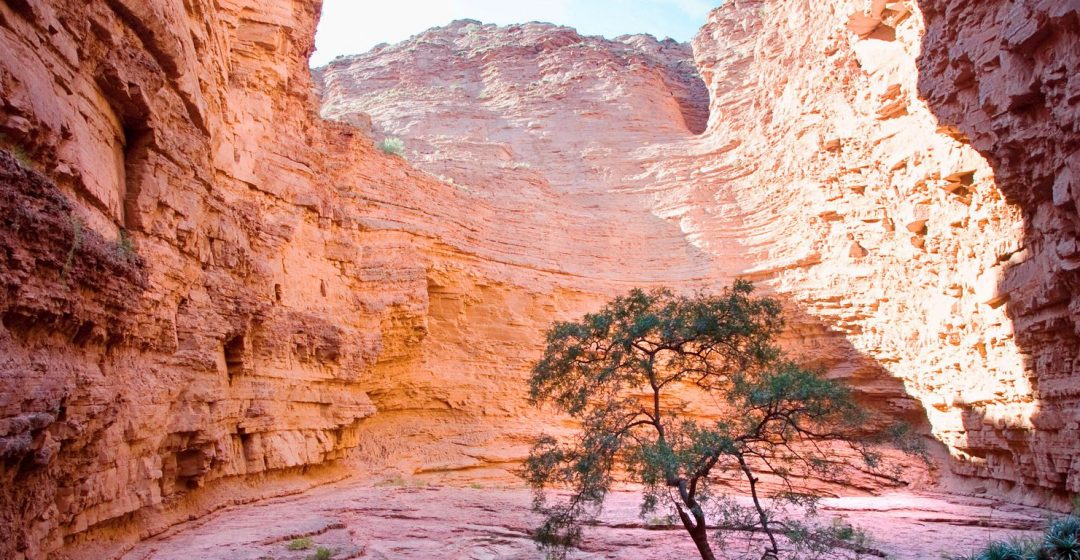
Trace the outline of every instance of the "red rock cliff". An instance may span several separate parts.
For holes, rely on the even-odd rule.
[[[715,286],[748,275],[789,301],[792,323],[786,343],[851,381],[867,401],[927,426],[948,451],[947,468],[1012,497],[1042,500],[1079,492],[1071,270],[1077,142],[1077,8],[1070,3],[895,2],[861,20],[862,39],[844,26],[863,2],[733,0],[712,13],[693,48],[638,35],[606,41],[542,23],[499,28],[465,20],[318,70],[323,115],[346,124],[321,121],[307,68],[318,2],[13,0],[0,6],[0,190],[2,236],[0,360],[0,554],[34,559],[59,548],[86,558],[107,556],[137,538],[224,504],[290,491],[354,472],[446,473],[468,480],[504,474],[546,419],[525,404],[521,385],[544,328],[633,285]],[[378,152],[369,137],[404,137],[408,161]]]
[[[961,3],[890,2],[860,38],[844,27],[855,7],[842,3],[796,4],[779,11],[771,2],[737,2],[741,10],[717,10],[694,44],[714,95],[710,128],[714,144],[732,150],[732,160],[749,168],[744,189],[764,260],[758,269],[814,316],[840,330],[856,349],[878,362],[923,404],[934,435],[948,447],[950,470],[980,481],[973,489],[1012,492],[1012,498],[1035,501],[1076,493],[1079,482],[1075,444],[1077,424],[1069,339],[1072,328],[1062,320],[1065,277],[1048,253],[1061,239],[1058,226],[1045,225],[1046,210],[1019,194],[1018,171],[1000,164],[1010,151],[1046,156],[1023,159],[1060,182],[1073,184],[1065,164],[1075,149],[1076,100],[1068,96],[1064,67],[1075,64],[1076,8],[1010,8],[1007,2]],[[1040,47],[1020,56],[1026,72],[997,71],[997,56],[1008,58],[1010,35],[1031,25],[1039,28]],[[1009,109],[999,98],[1022,86],[1044,91]],[[951,69],[967,58],[983,61],[970,77]],[[994,130],[992,139],[964,131],[975,125]],[[818,33],[792,33],[797,21]],[[1042,82],[1030,76],[1045,72]]]
[[[0,557],[38,557],[65,544],[95,557],[78,535],[146,535],[173,522],[237,500],[304,487],[343,474],[333,466],[359,441],[358,424],[376,411],[365,382],[404,358],[425,332],[427,305],[424,259],[406,234],[365,224],[371,206],[352,186],[366,180],[371,191],[397,179],[421,184],[403,164],[375,154],[369,144],[347,128],[325,125],[316,117],[306,63],[319,10],[318,2],[31,1],[0,4],[0,114],[2,193],[0,375]],[[332,163],[326,154],[351,154]]]
[[[699,98],[692,80],[680,72],[685,50],[642,38],[598,39],[540,23],[501,28],[466,21],[418,35],[407,42],[336,61],[321,71],[324,117],[369,125],[375,134],[404,137],[414,165],[507,209],[483,227],[503,234],[530,255],[549,255],[558,268],[589,276],[689,286],[722,283],[737,275],[755,277],[792,302],[791,346],[820,360],[879,405],[918,422],[921,417],[949,453],[947,467],[975,485],[1035,502],[1077,492],[1076,429],[1068,303],[1073,172],[1077,110],[1068,66],[1076,61],[1074,6],[981,3],[979,9],[913,2],[875,3],[872,14],[856,2],[787,3],[741,0],[714,11],[694,43],[694,57],[711,95],[708,130],[695,137]],[[642,253],[666,258],[640,263]],[[516,236],[521,229],[541,235]]]
[[[1028,408],[1021,414],[998,415],[984,402],[972,399],[961,403],[967,416],[962,453],[965,474],[1005,481],[1005,489],[1018,482],[1020,491],[1033,484],[1060,493],[1080,494],[1080,459],[1076,444],[1080,439],[1080,387],[1077,357],[1080,328],[1080,300],[1077,198],[1080,188],[1080,3],[1072,1],[954,3],[929,0],[920,2],[928,27],[919,60],[919,92],[949,131],[987,157],[1004,197],[1023,211],[1022,243],[993,270],[995,303],[1006,308],[1022,359],[1019,380],[1027,391]]]

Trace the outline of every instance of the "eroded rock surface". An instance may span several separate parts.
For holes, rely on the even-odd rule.
[[[965,411],[964,429],[955,434],[966,474],[1004,481],[1005,491],[1014,483],[1038,485],[1061,492],[1080,493],[1080,458],[1075,447],[1080,438],[1080,387],[1077,357],[1080,328],[1080,259],[1076,248],[1078,228],[1077,194],[1080,189],[1080,76],[1076,70],[1080,51],[1080,4],[1073,2],[1025,2],[953,3],[929,0],[920,2],[928,26],[919,61],[919,90],[942,121],[954,128],[949,132],[968,142],[989,158],[999,187],[1006,199],[1023,209],[1023,238],[985,272],[995,280],[991,297],[1007,311],[1023,361],[1015,382],[1028,396],[1013,405],[990,396],[961,397],[955,405]]]
[[[529,510],[530,492],[522,489],[334,485],[297,498],[286,498],[223,512],[137,545],[123,560],[248,559],[302,560],[312,551],[290,551],[287,546],[296,538],[310,537],[313,548],[320,546],[333,550],[335,557],[365,559],[542,559],[529,535],[538,520]],[[864,552],[861,558],[887,557],[899,560],[923,560],[976,551],[985,544],[989,531],[997,537],[1032,536],[1043,527],[1045,511],[981,499],[968,499],[938,495],[888,494],[877,497],[826,499],[819,512],[825,522],[837,517],[856,524],[870,535],[872,555]],[[639,518],[640,495],[614,491],[599,522],[586,528],[582,545],[569,556],[574,559],[679,559],[697,556],[696,549],[683,529],[662,518]],[[719,557],[728,560],[760,557],[760,547],[749,548],[745,538],[732,536],[716,548]],[[836,560],[856,558],[855,554],[841,549],[822,557]]]
[[[0,336],[0,556],[40,558],[66,544],[78,548],[80,534],[139,537],[227,502],[297,488],[344,475],[332,465],[358,443],[357,424],[377,411],[360,379],[408,356],[407,345],[424,337],[427,302],[423,259],[405,236],[361,226],[355,192],[322,178],[329,166],[323,151],[352,152],[367,164],[349,164],[351,178],[373,164],[381,181],[411,173],[397,162],[383,161],[351,131],[318,123],[305,66],[319,6],[304,2],[140,2],[11,2],[0,5],[0,118],[2,182]]]
[[[692,47],[636,35],[606,41],[543,23],[500,28],[466,20],[319,69],[315,85],[306,68],[319,7],[317,1],[19,0],[0,4],[0,406],[0,557],[41,558],[53,550],[87,558],[106,557],[178,521],[261,496],[295,492],[347,474],[428,473],[456,482],[505,480],[535,433],[569,426],[526,404],[522,384],[549,322],[578,315],[632,286],[714,287],[747,275],[786,300],[791,321],[784,343],[852,383],[866,402],[919,425],[943,443],[942,464],[980,490],[1057,504],[1079,489],[1074,257],[1077,138],[1076,2],[875,2],[858,18],[864,2],[732,0],[713,12]],[[392,134],[405,139],[407,160],[383,154],[372,143]]]
[[[418,35],[407,42],[336,61],[321,71],[324,115],[337,120],[370,122],[374,134],[404,137],[415,165],[471,193],[506,205],[505,228],[544,232],[520,242],[534,252],[565,233],[579,241],[550,253],[563,269],[609,270],[612,261],[630,264],[618,274],[675,286],[717,285],[739,274],[759,280],[790,302],[789,345],[855,385],[866,399],[894,414],[926,425],[949,452],[948,468],[1026,500],[1060,500],[1080,484],[1075,445],[1078,420],[1072,396],[1072,329],[1067,323],[1069,223],[1077,106],[1067,65],[1075,64],[1075,7],[1046,4],[1022,8],[998,1],[960,9],[947,2],[931,5],[928,36],[920,2],[873,2],[866,13],[856,1],[792,4],[745,0],[714,11],[694,42],[694,60],[711,94],[708,130],[695,137],[675,128],[685,95],[672,78],[657,78],[686,52],[642,39],[609,41],[538,23],[501,29],[466,21]],[[1003,161],[1026,162],[1039,199],[998,188]],[[533,188],[587,210],[587,231],[576,218],[549,232],[551,210]],[[607,250],[590,232],[619,235],[628,223],[639,246]],[[689,255],[691,263],[656,261],[638,265],[640,246],[662,256]],[[629,44],[650,46],[639,62],[616,57]],[[967,57],[988,73],[975,89],[974,69],[953,69]],[[643,107],[668,95],[649,112],[612,115],[620,107]],[[983,138],[962,133],[963,124],[983,127]],[[662,221],[645,227],[636,219],[644,211]],[[1004,182],[1018,182],[1017,171],[1005,170]],[[1039,136],[1029,155],[1024,141]],[[652,128],[644,146],[641,126]],[[999,69],[1002,56],[1015,70]],[[662,122],[642,121],[660,112]]]

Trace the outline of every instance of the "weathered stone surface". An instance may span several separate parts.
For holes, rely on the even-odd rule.
[[[749,271],[793,299],[806,314],[838,331],[853,351],[870,358],[903,384],[903,392],[920,400],[934,436],[948,446],[952,471],[1024,484],[1015,497],[1036,500],[1065,493],[1049,473],[1023,468],[1025,451],[1007,445],[1006,431],[1031,429],[1030,417],[1038,410],[1011,315],[1003,304],[1009,296],[997,284],[1002,270],[1022,263],[1023,225],[1020,208],[1003,200],[992,170],[978,151],[944,125],[919,95],[917,58],[922,47],[923,24],[918,5],[908,2],[889,3],[881,13],[882,25],[892,29],[886,38],[870,32],[864,39],[846,30],[845,21],[858,7],[842,3],[817,3],[793,13],[768,2],[738,2],[739,9],[717,9],[695,41],[697,59],[711,87],[713,109],[708,133],[701,141],[726,152],[705,157],[733,178],[713,178],[734,202],[728,215],[694,225],[704,239],[723,236],[728,223],[745,223]],[[998,449],[995,469],[972,469],[971,453],[985,458],[986,452],[971,450],[988,444]],[[816,34],[793,33],[795,20]],[[988,436],[977,444],[968,438],[976,433]],[[699,189],[719,190],[705,182]],[[1032,491],[1039,485],[1052,491]]]
[[[958,404],[965,418],[959,455],[964,473],[1004,481],[1004,490],[1012,483],[1035,485],[1061,493],[1080,494],[1080,465],[1076,442],[1080,441],[1080,384],[1076,351],[1080,344],[1080,285],[1077,281],[1076,241],[1079,223],[1076,200],[1080,165],[1080,77],[1076,71],[1080,57],[1080,3],[1069,1],[959,3],[927,0],[919,2],[927,23],[919,61],[919,91],[942,122],[952,126],[989,160],[997,185],[1007,200],[1023,209],[1019,243],[1000,256],[994,293],[1008,315],[1022,359],[1016,370],[1014,385],[1028,394],[1026,399],[1010,402],[993,393],[981,402],[970,399]]]
[[[917,423],[945,444],[940,459],[963,478],[1015,499],[1052,502],[1080,490],[1076,377],[1077,195],[1077,19],[1075,2],[874,2],[862,17],[851,18],[865,3],[732,0],[713,13],[692,47],[636,35],[607,41],[542,23],[500,28],[464,20],[320,69],[313,84],[306,67],[319,6],[316,1],[18,0],[0,5],[0,434],[0,556],[38,559],[55,550],[85,558],[106,557],[181,520],[260,496],[294,492],[351,473],[422,473],[452,482],[503,481],[538,431],[570,428],[525,402],[523,382],[549,322],[578,315],[631,286],[713,287],[747,275],[786,300],[790,321],[784,344],[850,382],[874,406]],[[391,134],[405,139],[407,161],[380,153],[372,144]],[[879,482],[858,479],[849,491],[874,490]]]
[[[783,8],[772,2],[740,0],[715,11],[694,42],[694,57],[712,96],[708,131],[696,137],[670,127],[679,120],[672,100],[643,140],[639,112],[612,114],[620,107],[640,107],[664,92],[657,79],[639,81],[632,64],[611,59],[627,42],[581,37],[564,28],[533,24],[501,29],[466,21],[426,32],[406,42],[336,61],[321,71],[324,116],[344,120],[370,117],[375,134],[405,137],[412,163],[506,209],[482,228],[531,232],[517,243],[530,255],[549,255],[558,269],[684,286],[716,285],[738,275],[756,278],[791,302],[790,347],[813,357],[855,385],[867,399],[897,415],[920,421],[948,448],[952,472],[1001,482],[998,488],[1028,501],[1057,500],[1076,490],[1075,446],[1021,444],[1037,433],[1041,407],[1028,350],[1019,341],[1027,324],[1016,312],[1016,294],[1043,281],[1047,267],[1034,260],[1025,240],[1024,207],[1004,198],[981,146],[920,97],[920,80],[944,79],[943,96],[972,78],[922,67],[924,20],[916,2],[875,2],[864,16],[889,32],[866,28],[853,35],[845,25],[858,7],[840,2]],[[1029,313],[1052,322],[1045,309],[1063,309],[1060,287],[1038,286]],[[1022,72],[1011,78],[1025,84],[980,87],[1021,103],[1034,79]],[[1053,190],[1060,208],[1072,193],[1069,174],[1059,172]],[[986,35],[1004,23],[980,22],[953,26]],[[1050,245],[1060,261],[1075,259],[1066,240]],[[1012,33],[1019,46],[1047,33],[1020,29]],[[1075,440],[1066,420],[1045,437]],[[1061,107],[1060,128],[1072,126],[1076,107]],[[538,186],[553,201],[530,213]],[[605,243],[612,237],[635,246],[615,253]],[[643,248],[667,261],[639,262]],[[1066,142],[1049,161],[1068,161]],[[561,212],[589,209],[587,222]],[[1048,60],[1075,61],[1075,53],[1060,52]],[[655,225],[638,222],[643,213],[660,218]],[[680,66],[653,61],[660,69]],[[671,48],[668,56],[687,56]]]
[[[384,160],[349,130],[317,122],[306,65],[319,6],[308,2],[89,2],[48,2],[33,0],[0,4],[0,259],[0,546],[0,557],[40,558],[64,545],[79,549],[79,534],[138,537],[227,502],[300,488],[345,474],[336,464],[358,441],[358,424],[377,410],[361,382],[403,355],[402,344],[423,338],[427,305],[423,259],[407,238],[364,228],[353,209],[364,206],[338,182],[316,180],[328,167],[323,149]],[[381,177],[409,171],[390,161],[378,164]],[[369,253],[340,248],[351,243]],[[349,177],[364,166],[351,164]]]
[[[312,552],[287,550],[291,539],[309,535],[315,546],[327,547],[341,557],[365,559],[492,558],[521,560],[542,558],[529,536],[538,519],[528,510],[531,496],[525,489],[404,486],[367,487],[339,484],[304,495],[222,512],[205,523],[192,523],[136,546],[124,560],[162,560],[258,558],[301,560]],[[999,537],[1032,535],[1043,526],[1045,510],[996,503],[991,500],[938,495],[888,494],[875,497],[848,497],[824,500],[820,511],[823,521],[839,517],[868,531],[875,554],[858,556],[842,549],[816,558],[828,559],[877,557],[882,552],[897,560],[923,560],[973,552],[985,545],[988,531]],[[696,550],[683,529],[662,518],[643,519],[639,516],[640,496],[623,491],[613,493],[598,523],[585,528],[583,545],[569,555],[573,559],[679,559],[696,557]],[[729,536],[725,547],[715,546],[720,558],[757,558],[744,539]]]

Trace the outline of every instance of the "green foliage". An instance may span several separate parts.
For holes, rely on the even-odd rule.
[[[850,524],[836,516],[826,523],[814,523],[814,515],[808,515],[802,520],[793,520],[784,522],[782,532],[789,541],[794,558],[817,558],[834,549],[843,548],[853,551],[857,559],[866,553],[877,552],[872,549],[873,539],[866,531]]]
[[[1037,548],[1033,542],[1018,540],[991,543],[987,548],[978,558],[980,560],[1032,560],[1036,558]]]
[[[783,327],[780,304],[775,299],[753,297],[751,283],[738,281],[718,295],[679,296],[667,290],[633,291],[576,322],[557,323],[548,333],[544,355],[533,367],[529,394],[534,403],[547,403],[579,420],[582,429],[575,441],[565,444],[546,436],[539,439],[525,463],[521,476],[535,489],[534,509],[545,516],[533,537],[551,556],[560,557],[581,539],[582,524],[595,517],[614,481],[613,472],[621,466],[643,487],[642,518],[658,513],[680,520],[700,548],[707,547],[708,518],[718,519],[721,530],[762,531],[769,539],[765,555],[779,556],[778,534],[804,535],[803,541],[832,546],[856,537],[829,526],[824,529],[789,526],[781,517],[785,511],[813,512],[817,497],[797,490],[792,480],[799,476],[840,477],[850,466],[839,461],[827,445],[839,442],[857,449],[870,469],[880,467],[880,458],[858,434],[869,415],[854,402],[847,388],[783,357],[773,340]],[[709,478],[714,469],[741,472],[749,485],[753,506],[739,505]],[[700,402],[714,402],[713,422],[685,417],[682,401],[671,396],[674,390],[681,396],[697,393]],[[784,490],[765,494],[756,486],[760,472],[779,476]],[[545,490],[553,486],[572,489],[569,499],[551,501]],[[702,551],[703,558],[711,558],[711,551]]]
[[[323,547],[317,547],[315,554],[308,556],[308,560],[330,560],[333,556],[333,552],[329,548]]]
[[[304,537],[302,538],[293,539],[288,545],[288,549],[293,551],[306,550],[310,549],[314,544],[311,538]]]
[[[404,155],[404,142],[402,139],[395,137],[388,137],[379,142],[378,148],[386,154],[398,156],[400,157]]]
[[[1043,540],[1042,548],[1050,560],[1080,560],[1080,518],[1073,516],[1067,516],[1055,520],[1050,523]]]
[[[399,472],[390,477],[375,483],[375,487],[403,487],[408,486],[408,483]]]
[[[670,515],[664,516],[653,516],[648,518],[645,522],[645,526],[648,528],[665,528],[674,526],[676,523],[676,519]]]
[[[0,148],[7,150],[20,166],[26,169],[34,169],[34,163],[32,159],[28,154],[24,146],[9,139],[6,134],[0,132]]]
[[[21,166],[27,169],[34,169],[33,161],[22,146],[13,146],[10,151],[12,155]]]
[[[973,555],[954,557],[958,560],[1080,560],[1080,518],[1071,515],[1052,520],[1049,524],[1042,539],[1015,539],[992,541],[981,551]]]
[[[120,258],[124,260],[130,261],[136,257],[134,244],[127,230],[122,228],[121,228],[114,246],[115,253]]]
[[[82,245],[83,241],[85,227],[81,219],[77,216],[73,215],[69,215],[69,223],[71,230],[72,240],[60,274],[61,279],[65,279],[74,263],[75,257]]]

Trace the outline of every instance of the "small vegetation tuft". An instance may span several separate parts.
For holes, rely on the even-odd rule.
[[[1051,522],[1044,537],[1043,544],[1043,550],[1051,560],[1080,560],[1080,518],[1073,516],[1068,516]]]
[[[293,551],[306,550],[310,549],[314,544],[311,538],[304,537],[302,538],[293,539],[288,545],[288,549]]]
[[[378,144],[379,149],[385,153],[391,155],[402,157],[404,156],[404,142],[402,139],[395,137],[387,137]]]
[[[24,146],[13,141],[5,133],[0,133],[0,148],[7,150],[20,166],[26,169],[34,169],[33,161],[28,154]]]
[[[329,548],[323,547],[318,547],[314,555],[309,556],[309,560],[331,560],[333,556],[333,552]]]
[[[25,150],[25,149],[20,146],[13,146],[11,150],[12,155],[21,166],[27,169],[33,169],[34,167],[33,162]]]
[[[127,230],[125,229],[120,229],[119,234],[114,246],[115,254],[121,259],[129,262],[133,260],[136,254],[134,244]]]
[[[81,219],[75,215],[69,215],[69,222],[72,234],[72,240],[60,274],[61,279],[65,279],[73,266],[76,255],[82,246],[84,234],[84,225]]]

